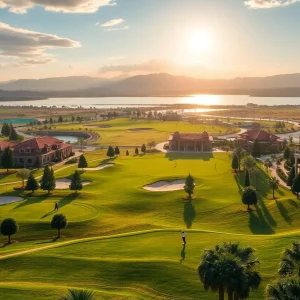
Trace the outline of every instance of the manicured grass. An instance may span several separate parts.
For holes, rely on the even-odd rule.
[[[113,120],[81,124],[68,124],[56,125],[56,130],[80,131],[91,130],[101,135],[96,144],[100,145],[125,146],[140,146],[144,143],[146,144],[151,141],[164,142],[168,140],[170,134],[176,131],[188,133],[201,133],[206,130],[210,134],[225,134],[234,131],[239,131],[237,128],[233,130],[227,127],[214,125],[198,124],[193,125],[187,122],[163,122],[155,120],[140,120],[124,118],[118,118]],[[146,128],[151,129],[144,131],[130,131],[137,128]],[[99,126],[109,126],[106,128],[102,128]]]
[[[97,238],[83,243],[78,242],[70,245],[2,259],[2,284],[0,284],[0,300],[3,294],[6,299],[28,299],[34,296],[39,299],[53,299],[66,292],[67,287],[80,287],[95,290],[98,299],[216,299],[216,295],[204,292],[196,271],[204,249],[225,241],[240,241],[243,246],[249,245],[257,249],[257,255],[261,261],[261,271],[263,282],[260,289],[251,295],[251,299],[262,299],[264,286],[275,276],[282,250],[290,245],[291,241],[299,236],[300,204],[294,195],[282,187],[275,194],[278,199],[271,201],[272,193],[268,185],[268,178],[263,169],[254,183],[258,190],[259,202],[255,211],[249,213],[241,202],[241,192],[245,174],[232,174],[230,157],[227,153],[200,154],[152,154],[126,157],[122,152],[120,157],[110,160],[105,157],[105,150],[86,154],[92,168],[106,162],[115,163],[113,167],[97,171],[82,172],[82,179],[92,181],[77,197],[68,190],[55,191],[50,196],[40,190],[34,195],[24,194],[25,201],[0,207],[0,217],[14,217],[20,225],[20,232],[12,239],[18,239],[18,243],[0,249],[0,256],[37,248],[58,246],[62,243],[84,238]],[[195,199],[191,203],[183,201],[184,191],[166,192],[150,192],[143,189],[144,185],[161,180],[185,179],[189,172],[196,180]],[[69,222],[68,227],[62,231],[63,238],[59,241],[52,241],[57,232],[50,228],[50,221],[54,214],[53,210],[55,201],[59,202],[60,212],[66,215]],[[57,178],[68,178],[77,167],[73,164],[56,173]],[[188,229],[188,245],[182,253],[180,229]],[[0,187],[1,195],[20,195],[20,192],[11,192],[13,183],[6,192],[4,186]],[[116,238],[115,234],[126,234]],[[146,234],[139,231],[151,230]],[[186,258],[181,262],[181,255]]]

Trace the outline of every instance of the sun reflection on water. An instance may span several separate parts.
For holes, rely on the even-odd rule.
[[[207,106],[212,105],[220,105],[221,103],[221,99],[220,95],[191,95],[191,96],[183,98],[180,101],[181,104],[188,104],[203,105]]]

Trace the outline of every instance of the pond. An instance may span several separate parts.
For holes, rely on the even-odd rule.
[[[16,119],[4,119],[0,120],[0,124],[6,123],[11,124],[9,123],[16,124],[28,124],[28,123],[37,121],[37,119],[29,118],[18,118]]]
[[[59,140],[63,140],[65,142],[76,143],[78,139],[78,137],[74,136],[69,136],[59,135],[55,135],[52,137],[59,139]]]

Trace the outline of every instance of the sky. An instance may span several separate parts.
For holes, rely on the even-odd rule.
[[[255,76],[264,76],[300,72],[300,0],[0,0],[0,80],[5,81],[24,78],[38,78],[71,76],[121,77],[153,73],[166,73],[203,78],[225,78]]]

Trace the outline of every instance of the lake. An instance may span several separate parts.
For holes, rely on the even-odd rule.
[[[87,108],[93,107],[98,108],[136,107],[155,106],[163,105],[180,104],[218,105],[245,105],[248,103],[252,103],[262,105],[300,105],[300,97],[250,97],[246,95],[193,95],[188,97],[108,97],[86,98],[50,98],[45,100],[27,101],[20,101],[0,102],[0,105],[7,106],[40,106],[51,107],[53,106],[60,107],[64,106],[72,108],[82,107]],[[205,112],[202,109],[201,112]]]

